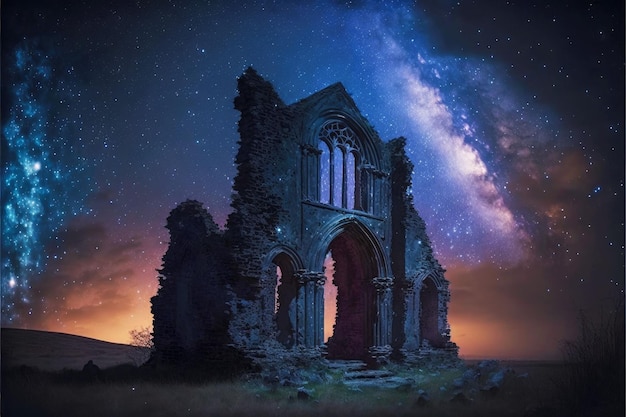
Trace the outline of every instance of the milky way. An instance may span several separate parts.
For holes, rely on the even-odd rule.
[[[45,269],[49,256],[57,257],[63,254],[47,253],[41,248],[47,243],[46,239],[55,238],[65,219],[84,211],[83,203],[76,191],[80,189],[79,176],[83,170],[83,164],[75,153],[71,158],[72,149],[65,136],[73,133],[68,126],[75,123],[63,117],[64,101],[72,99],[73,91],[65,84],[65,75],[57,75],[64,68],[54,68],[48,55],[53,51],[43,49],[40,45],[26,41],[18,45],[9,59],[3,60],[10,74],[9,97],[3,96],[3,105],[8,107],[7,120],[3,125],[3,157],[7,164],[3,163],[2,224],[2,318],[8,322],[12,322],[15,302],[29,304],[31,280],[39,277]],[[60,111],[50,109],[55,104]]]
[[[150,324],[149,299],[156,290],[156,274],[169,237],[163,226],[169,211],[189,197],[202,201],[221,226],[228,215],[237,141],[236,78],[250,65],[271,82],[286,103],[294,102],[340,80],[384,141],[405,135],[408,153],[415,166],[413,190],[416,207],[425,220],[438,257],[452,282],[451,318],[453,337],[463,353],[529,356],[553,355],[559,339],[572,334],[578,307],[596,309],[612,297],[623,296],[623,154],[623,3],[599,2],[575,7],[558,3],[503,4],[429,1],[347,2],[249,2],[238,6],[222,2],[200,5],[183,2],[98,2],[96,6],[68,0],[53,8],[42,1],[25,6],[13,0],[2,4],[2,324],[44,328],[125,342],[129,329]]]

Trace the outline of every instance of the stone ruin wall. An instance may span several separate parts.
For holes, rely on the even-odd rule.
[[[287,121],[283,110],[284,104],[270,84],[255,73],[250,73],[248,77],[241,77],[238,81],[239,96],[235,100],[235,108],[241,112],[238,130],[240,134],[239,149],[236,157],[237,173],[234,181],[233,210],[227,221],[227,235],[236,271],[236,293],[239,298],[232,306],[231,336],[236,344],[249,349],[260,345],[262,341],[273,338],[273,309],[269,305],[274,299],[274,287],[269,281],[271,265],[266,264],[265,256],[278,240],[278,227],[289,216],[284,207],[291,191],[287,181],[280,181],[280,175],[293,177],[293,167],[283,166],[295,150],[284,147],[291,147],[292,141],[284,140]]]
[[[197,202],[188,201],[173,210],[167,224],[171,237],[170,246],[163,259],[159,291],[153,299],[154,335],[157,352],[215,352],[222,346],[233,346],[250,356],[267,357],[268,350],[281,351],[280,357],[292,355],[321,355],[319,349],[286,349],[279,343],[274,313],[276,269],[270,258],[271,251],[278,246],[306,251],[312,236],[303,236],[303,230],[319,228],[327,219],[323,216],[302,215],[301,192],[307,155],[316,152],[300,142],[321,109],[319,103],[332,102],[333,89],[328,89],[287,107],[271,85],[250,68],[238,80],[238,94],[234,107],[241,112],[239,149],[235,161],[238,170],[233,187],[232,212],[228,218],[225,232],[219,231],[209,214]],[[449,298],[448,282],[443,276],[444,271],[434,257],[423,220],[415,210],[410,189],[413,166],[404,150],[405,141],[402,137],[383,144],[374,132],[381,150],[385,166],[390,167],[385,191],[389,198],[380,209],[390,221],[381,223],[364,219],[372,230],[392,238],[384,241],[384,249],[392,262],[393,284],[389,293],[387,318],[391,323],[391,338],[387,341],[395,350],[398,358],[410,358],[433,347],[456,354],[456,345],[450,342],[447,309]],[[419,295],[426,277],[437,286],[436,320],[440,338],[433,338],[425,346],[420,336]],[[181,226],[192,211],[193,225]],[[190,229],[195,229],[194,239],[182,238]]]

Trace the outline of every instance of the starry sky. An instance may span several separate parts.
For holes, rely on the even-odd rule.
[[[425,220],[437,256],[451,283],[450,320],[453,338],[465,357],[524,358],[559,358],[559,341],[575,337],[578,311],[599,314],[624,296],[624,3],[617,1],[301,1],[41,1],[7,0],[2,2],[2,245],[1,252],[2,326],[67,332],[126,344],[130,330],[151,325],[150,298],[157,291],[157,272],[169,238],[164,225],[169,211],[188,197],[202,201],[222,227],[228,215],[237,146],[236,78],[250,65],[271,82],[286,103],[295,102],[340,80],[383,140],[406,136],[408,153],[414,164],[413,187],[415,206]]]

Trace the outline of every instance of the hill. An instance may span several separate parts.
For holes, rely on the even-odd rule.
[[[87,361],[91,360],[101,368],[105,368],[126,363],[137,364],[138,359],[147,355],[147,351],[143,348],[122,344],[113,343],[75,335],[45,331],[10,328],[1,328],[0,343],[2,368],[9,368],[24,365],[47,371],[56,371],[64,369],[80,370]]]

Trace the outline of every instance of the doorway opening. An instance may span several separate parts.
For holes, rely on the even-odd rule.
[[[439,334],[438,317],[438,291],[434,281],[430,276],[424,279],[420,292],[420,330],[422,344],[426,340],[430,346],[437,347],[441,344],[441,335]]]
[[[336,323],[337,309],[337,287],[333,281],[335,271],[334,267],[335,263],[331,252],[328,252],[324,261],[324,273],[326,280],[324,287],[324,333],[323,340],[325,344],[328,343],[329,338],[333,335],[334,328]]]
[[[295,343],[297,291],[297,284],[294,275],[295,271],[292,262],[288,255],[281,253],[274,258],[272,262],[275,266],[276,276],[276,282],[274,298],[274,315],[277,328],[277,340],[286,347],[292,347]]]
[[[370,249],[354,236],[344,231],[331,242],[325,262],[325,274],[327,278],[324,290],[325,294],[324,309],[324,335],[328,349],[328,358],[333,359],[363,359],[367,357],[369,347],[373,345],[374,314],[375,310],[372,280],[376,274],[375,262]],[[333,303],[335,308],[333,312]]]

